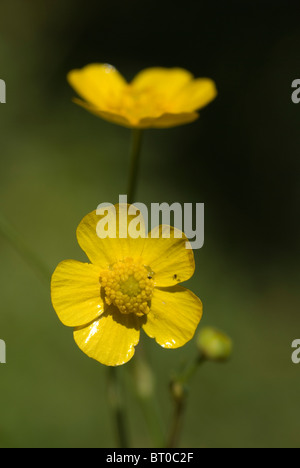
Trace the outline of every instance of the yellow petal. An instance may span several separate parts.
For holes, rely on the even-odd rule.
[[[190,113],[198,110],[204,107],[217,97],[217,92],[216,86],[213,80],[204,78],[199,78],[188,83],[178,94],[173,101],[172,112]]]
[[[100,295],[99,268],[92,265],[71,260],[67,260],[59,264],[52,277],[51,286],[51,297],[54,308],[59,318],[64,325],[73,327],[85,325],[99,317],[104,312],[104,304]]]
[[[124,87],[128,84],[125,80],[113,66],[106,64],[92,64],[81,69],[71,71],[67,76],[69,83],[80,96],[96,107],[104,110],[108,110],[119,105],[120,100]]]
[[[132,124],[128,118],[120,114],[115,113],[108,111],[101,110],[97,107],[79,99],[76,98],[72,100],[77,104],[86,109],[86,110],[100,118],[101,118],[109,122],[117,124],[125,127],[130,128],[136,127],[136,126]]]
[[[184,233],[173,227],[163,225],[153,229],[146,240],[142,255],[143,260],[146,265],[150,267],[154,274],[153,278],[157,287],[166,287],[176,285],[191,278],[195,270],[195,263],[193,250],[185,248],[191,245]],[[164,236],[169,236],[169,238],[164,238]]]
[[[181,68],[172,68],[152,67],[154,68],[149,68],[142,71],[135,77],[131,84],[136,90],[140,91],[151,92],[155,91],[156,94],[161,94],[162,101],[168,100],[193,79],[193,75],[189,72]]]
[[[164,113],[160,116],[155,118],[144,118],[139,121],[138,128],[170,128],[178,126],[187,124],[193,122],[199,118],[199,114],[195,112],[190,112],[186,113],[182,112],[177,114],[175,113]]]
[[[68,75],[68,80],[70,84],[84,100],[76,99],[74,101],[95,115],[108,121],[129,128],[167,128],[185,124],[195,121],[200,116],[196,111],[207,105],[217,94],[215,83],[209,79],[195,79],[189,71],[181,68],[165,68],[159,67],[149,68],[139,73],[129,85],[121,75],[113,66],[105,64],[92,64],[81,69],[71,71]]]
[[[118,366],[126,363],[134,356],[135,348],[139,341],[141,324],[141,319],[139,319],[133,314],[123,315],[114,307],[110,307],[99,319],[86,327],[79,328],[74,331],[74,337],[75,341],[81,350],[90,357],[107,366]]]
[[[128,227],[135,217],[134,215],[128,215],[129,205],[116,205],[107,207],[107,211],[103,216],[97,215],[96,211],[89,214],[82,220],[77,230],[77,237],[79,245],[85,252],[93,264],[94,263],[104,269],[111,265],[128,257],[139,258],[141,255],[145,241],[145,235],[144,226],[141,226],[142,236],[136,239],[132,239],[129,235],[128,231]],[[108,232],[108,237],[101,239],[97,233],[100,220],[106,218],[109,226],[113,226],[114,215],[116,212],[116,228],[115,233]],[[120,225],[126,230],[123,234],[128,237],[121,238]],[[111,237],[113,235],[117,236],[115,238]]]
[[[155,338],[158,344],[165,348],[177,348],[182,346],[192,339],[203,314],[203,307],[199,298],[190,291],[179,286],[162,290],[156,289],[153,295],[151,307],[151,311],[147,316],[147,321],[142,327],[149,337]]]

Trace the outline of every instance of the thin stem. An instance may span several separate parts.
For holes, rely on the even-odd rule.
[[[48,287],[51,276],[50,270],[48,268],[42,261],[23,240],[17,231],[4,216],[0,212],[0,235],[11,244],[11,245],[34,271],[47,286]]]
[[[150,433],[157,446],[162,447],[165,445],[164,436],[159,418],[155,400],[154,399],[151,390],[149,394],[144,394],[138,390],[138,384],[136,381],[136,393],[141,405],[142,410]],[[132,134],[132,139],[130,161],[130,169],[127,196],[128,203],[131,204],[135,202],[136,191],[139,172],[140,160],[143,136],[143,130],[139,129],[133,129]],[[142,343],[140,343],[139,352],[136,353],[136,360],[135,364],[137,373],[139,373],[137,370],[146,365],[143,361],[141,354],[142,350]],[[137,380],[140,379],[136,375]]]
[[[156,403],[153,398],[140,398],[139,399],[142,411],[143,411],[144,417],[148,427],[148,429],[151,435],[152,440],[156,448],[163,448],[165,445],[165,436],[163,432],[161,422],[159,418],[159,414],[157,408]]]
[[[126,429],[126,420],[124,411],[123,402],[121,395],[121,388],[119,379],[117,373],[117,369],[114,367],[108,367],[108,393],[111,409],[113,413],[115,424],[115,428],[118,448],[129,448],[128,437],[128,433]]]
[[[130,165],[131,163],[130,170],[129,181],[127,194],[128,198],[128,203],[131,204],[136,200],[134,200],[136,192],[140,158],[142,143],[143,131],[140,129],[133,129],[132,134],[131,160]]]
[[[171,427],[167,448],[176,448],[178,445],[183,426],[184,416],[187,402],[188,392],[188,384],[198,369],[199,365],[203,364],[206,360],[204,356],[199,355],[185,371],[180,375],[176,377],[171,381],[170,388],[174,403],[174,410],[173,421]]]
[[[176,378],[176,381],[183,385],[187,385],[190,381],[197,371],[200,365],[204,363],[206,359],[203,355],[199,354],[196,358],[186,370],[180,375]]]
[[[178,446],[180,435],[182,430],[185,410],[186,404],[186,399],[185,397],[175,402],[175,407],[174,411],[173,422],[171,428],[169,440],[167,447],[168,448],[175,448]]]
[[[117,441],[119,448],[129,448],[128,435],[126,428],[126,421],[120,384],[118,372],[116,368],[110,367],[108,371],[108,395],[110,404],[114,417]],[[136,190],[142,139],[142,131],[138,129],[134,129],[132,133],[132,142],[131,153],[130,170],[127,195],[128,203],[132,204],[134,200]]]
[[[135,389],[136,395],[139,400],[144,417],[153,440],[158,447],[163,447],[165,443],[164,436],[155,400],[154,401],[152,390],[148,391],[142,390],[140,388],[141,379],[144,380],[143,372],[151,373],[151,370],[147,368],[147,366],[142,356],[142,344],[140,341],[139,349],[135,357]],[[133,129],[132,134],[132,139],[130,161],[130,169],[127,196],[128,203],[130,204],[134,203],[136,193],[139,171],[141,150],[143,137],[143,131],[140,129]]]
[[[131,388],[139,402],[148,430],[155,447],[163,448],[166,443],[164,430],[162,421],[157,402],[155,398],[155,385],[154,376],[144,356],[144,350],[142,346],[140,346],[136,351],[135,358],[129,367],[131,374],[128,382]],[[141,341],[138,345],[144,345]]]

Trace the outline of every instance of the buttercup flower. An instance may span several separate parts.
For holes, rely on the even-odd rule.
[[[191,292],[178,284],[191,278],[195,270],[193,250],[186,248],[187,239],[185,235],[176,229],[165,225],[157,227],[147,237],[141,221],[141,237],[135,238],[129,237],[128,226],[137,216],[127,215],[129,206],[118,205],[107,209],[112,213],[117,210],[116,237],[99,238],[97,234],[97,226],[101,218],[95,211],[86,216],[79,225],[77,232],[78,243],[87,255],[91,263],[83,263],[72,260],[63,261],[56,269],[52,277],[51,288],[52,303],[60,320],[67,326],[74,328],[74,339],[80,349],[90,357],[108,366],[117,366],[128,362],[134,354],[135,348],[139,341],[141,328],[163,348],[179,348],[192,339],[202,316],[202,302]],[[124,234],[123,224],[126,215],[127,238]],[[169,231],[169,238],[164,238]]]
[[[217,95],[216,85],[211,79],[203,78],[195,79],[191,73],[181,68],[151,68],[141,71],[129,84],[113,66],[106,64],[91,64],[79,70],[73,70],[68,75],[68,81],[82,99],[74,99],[77,103],[99,117],[111,122],[131,128],[163,128],[177,126],[195,121],[199,116],[198,110],[210,103]]]

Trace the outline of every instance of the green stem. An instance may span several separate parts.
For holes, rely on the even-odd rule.
[[[130,170],[129,181],[127,194],[128,198],[128,203],[131,204],[136,200],[134,200],[136,192],[139,169],[140,158],[142,143],[143,135],[143,131],[140,129],[133,129],[132,134],[131,160],[130,165],[131,163]]]
[[[177,376],[176,381],[182,385],[187,385],[190,381],[197,371],[200,365],[204,363],[206,359],[201,353],[181,375]]]
[[[179,440],[183,425],[184,416],[186,405],[186,397],[183,397],[176,401],[175,404],[173,420],[170,433],[169,440],[167,446],[167,448],[177,448],[178,446]]]
[[[143,411],[144,417],[148,427],[149,432],[151,435],[152,440],[156,448],[163,448],[165,445],[165,437],[162,429],[162,425],[159,416],[158,410],[156,405],[156,401],[152,398],[140,398],[139,399],[142,411]]]
[[[156,402],[152,395],[142,395],[136,385],[136,394],[139,400],[148,428],[153,440],[158,447],[163,447],[165,444],[163,432],[157,409]],[[131,204],[135,202],[136,191],[139,172],[140,160],[143,137],[143,130],[139,129],[133,129],[132,134],[132,139],[130,159],[130,169],[127,196],[128,203]],[[142,365],[142,343],[139,344],[139,349],[136,353],[135,360],[136,358],[136,369]]]
[[[128,435],[126,428],[126,421],[118,372],[117,368],[111,367],[108,371],[108,396],[115,423],[117,442],[119,448],[129,448]],[[132,140],[130,170],[127,195],[128,203],[132,204],[134,200],[136,190],[139,166],[139,162],[142,142],[142,131],[138,129],[133,129],[132,136]]]
[[[31,249],[23,240],[17,231],[4,216],[0,212],[0,235],[7,241],[11,244],[11,245],[34,271],[47,286],[48,288],[51,275],[50,271],[41,260]]]
[[[139,401],[142,413],[150,436],[155,447],[163,448],[166,444],[162,420],[156,399],[155,398],[155,383],[153,373],[144,356],[144,350],[140,341],[139,347],[136,351],[134,360],[129,367],[131,374],[128,382],[137,400]]]
[[[119,379],[117,373],[117,369],[114,367],[108,367],[108,392],[109,400],[115,423],[116,436],[118,448],[129,448],[128,437],[128,433],[126,429],[126,423],[122,397],[121,396],[122,391]]]
[[[171,427],[167,448],[174,448],[178,447],[181,432],[182,432],[185,411],[187,402],[188,390],[188,384],[198,369],[199,365],[203,364],[206,360],[205,357],[200,355],[196,358],[188,368],[180,375],[176,377],[171,381],[170,388],[174,403],[174,410],[173,421]]]

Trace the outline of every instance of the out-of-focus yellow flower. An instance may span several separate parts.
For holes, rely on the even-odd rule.
[[[60,320],[66,325],[74,328],[74,340],[83,352],[105,365],[112,366],[122,365],[130,360],[134,354],[135,348],[139,341],[141,328],[163,348],[179,348],[191,340],[202,317],[202,302],[191,292],[177,284],[187,280],[194,274],[195,266],[193,251],[186,248],[187,237],[175,228],[170,229],[170,238],[164,238],[167,226],[159,226],[147,236],[143,233],[143,237],[129,238],[129,231],[125,239],[122,223],[122,235],[119,235],[122,219],[128,212],[128,208],[120,210],[121,205],[117,205],[117,237],[100,239],[96,231],[100,218],[95,211],[86,216],[78,226],[77,237],[80,246],[86,253],[91,263],[83,263],[69,259],[59,264],[52,277],[51,288],[52,303]],[[127,229],[134,216],[126,216]]]
[[[205,78],[195,79],[191,73],[181,68],[151,68],[143,70],[135,77],[131,83],[127,83],[123,77],[113,66],[106,64],[91,64],[79,70],[73,70],[68,75],[68,80],[70,84],[83,99],[75,99],[76,102],[94,114],[108,121],[131,128],[167,128],[192,122],[199,117],[198,110],[210,103],[217,95],[215,83],[211,79]]]

